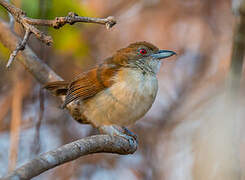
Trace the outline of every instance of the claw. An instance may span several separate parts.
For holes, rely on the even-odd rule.
[[[133,137],[134,139],[137,143],[138,145],[138,138],[136,134],[135,134],[125,127],[122,127],[123,131],[124,129],[124,134],[128,134],[126,135]]]
[[[121,137],[125,139],[129,142],[130,146],[135,146],[135,144],[138,145],[138,142],[137,135],[136,135],[130,131],[125,127],[115,126],[117,125],[112,125],[110,126],[103,126],[99,127],[100,132],[106,134],[113,136],[117,136]]]

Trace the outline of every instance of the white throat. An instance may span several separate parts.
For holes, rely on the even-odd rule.
[[[146,62],[148,66],[152,69],[152,70],[156,75],[159,71],[162,63],[162,61],[157,59],[153,59],[151,60]]]

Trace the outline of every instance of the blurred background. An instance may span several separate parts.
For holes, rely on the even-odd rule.
[[[238,20],[232,10],[232,2],[227,0],[102,0],[12,0],[11,3],[23,9],[29,17],[51,19],[57,16],[64,16],[71,11],[75,12],[81,16],[102,17],[115,16],[117,23],[112,29],[108,30],[103,26],[99,25],[78,23],[72,26],[67,25],[58,30],[40,27],[45,32],[53,37],[54,43],[52,47],[48,47],[32,36],[28,44],[40,58],[44,61],[65,80],[70,80],[82,72],[112,55],[117,50],[135,41],[148,41],[163,49],[176,51],[179,55],[164,61],[158,76],[159,82],[159,91],[153,106],[147,115],[130,128],[139,137],[139,149],[132,155],[123,156],[112,154],[99,154],[89,155],[50,170],[33,179],[84,180],[193,180],[229,180],[244,179],[245,161],[245,130],[244,121],[245,117],[244,84],[244,78],[241,78],[241,86],[231,97],[227,95],[227,77],[230,70],[233,37]],[[11,52],[0,43],[0,177],[41,153],[49,151],[67,143],[99,132],[87,125],[82,125],[73,120],[68,113],[59,108],[61,102],[46,91],[42,89],[40,84],[16,60],[8,71],[5,66]],[[8,21],[8,13],[0,6],[0,18]],[[16,22],[14,27],[17,34],[23,37],[23,30]]]

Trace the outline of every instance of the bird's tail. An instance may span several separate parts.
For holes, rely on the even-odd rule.
[[[43,88],[47,89],[48,90],[53,94],[57,96],[64,95],[66,95],[68,90],[69,82],[63,81],[57,81],[53,82],[50,82],[46,84],[45,84]]]

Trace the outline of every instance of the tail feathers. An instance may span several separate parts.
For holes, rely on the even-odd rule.
[[[69,83],[65,81],[57,81],[53,82],[50,82],[46,84],[45,84],[43,88],[47,89],[48,90],[53,94],[57,96],[64,95],[66,95],[68,90]]]

